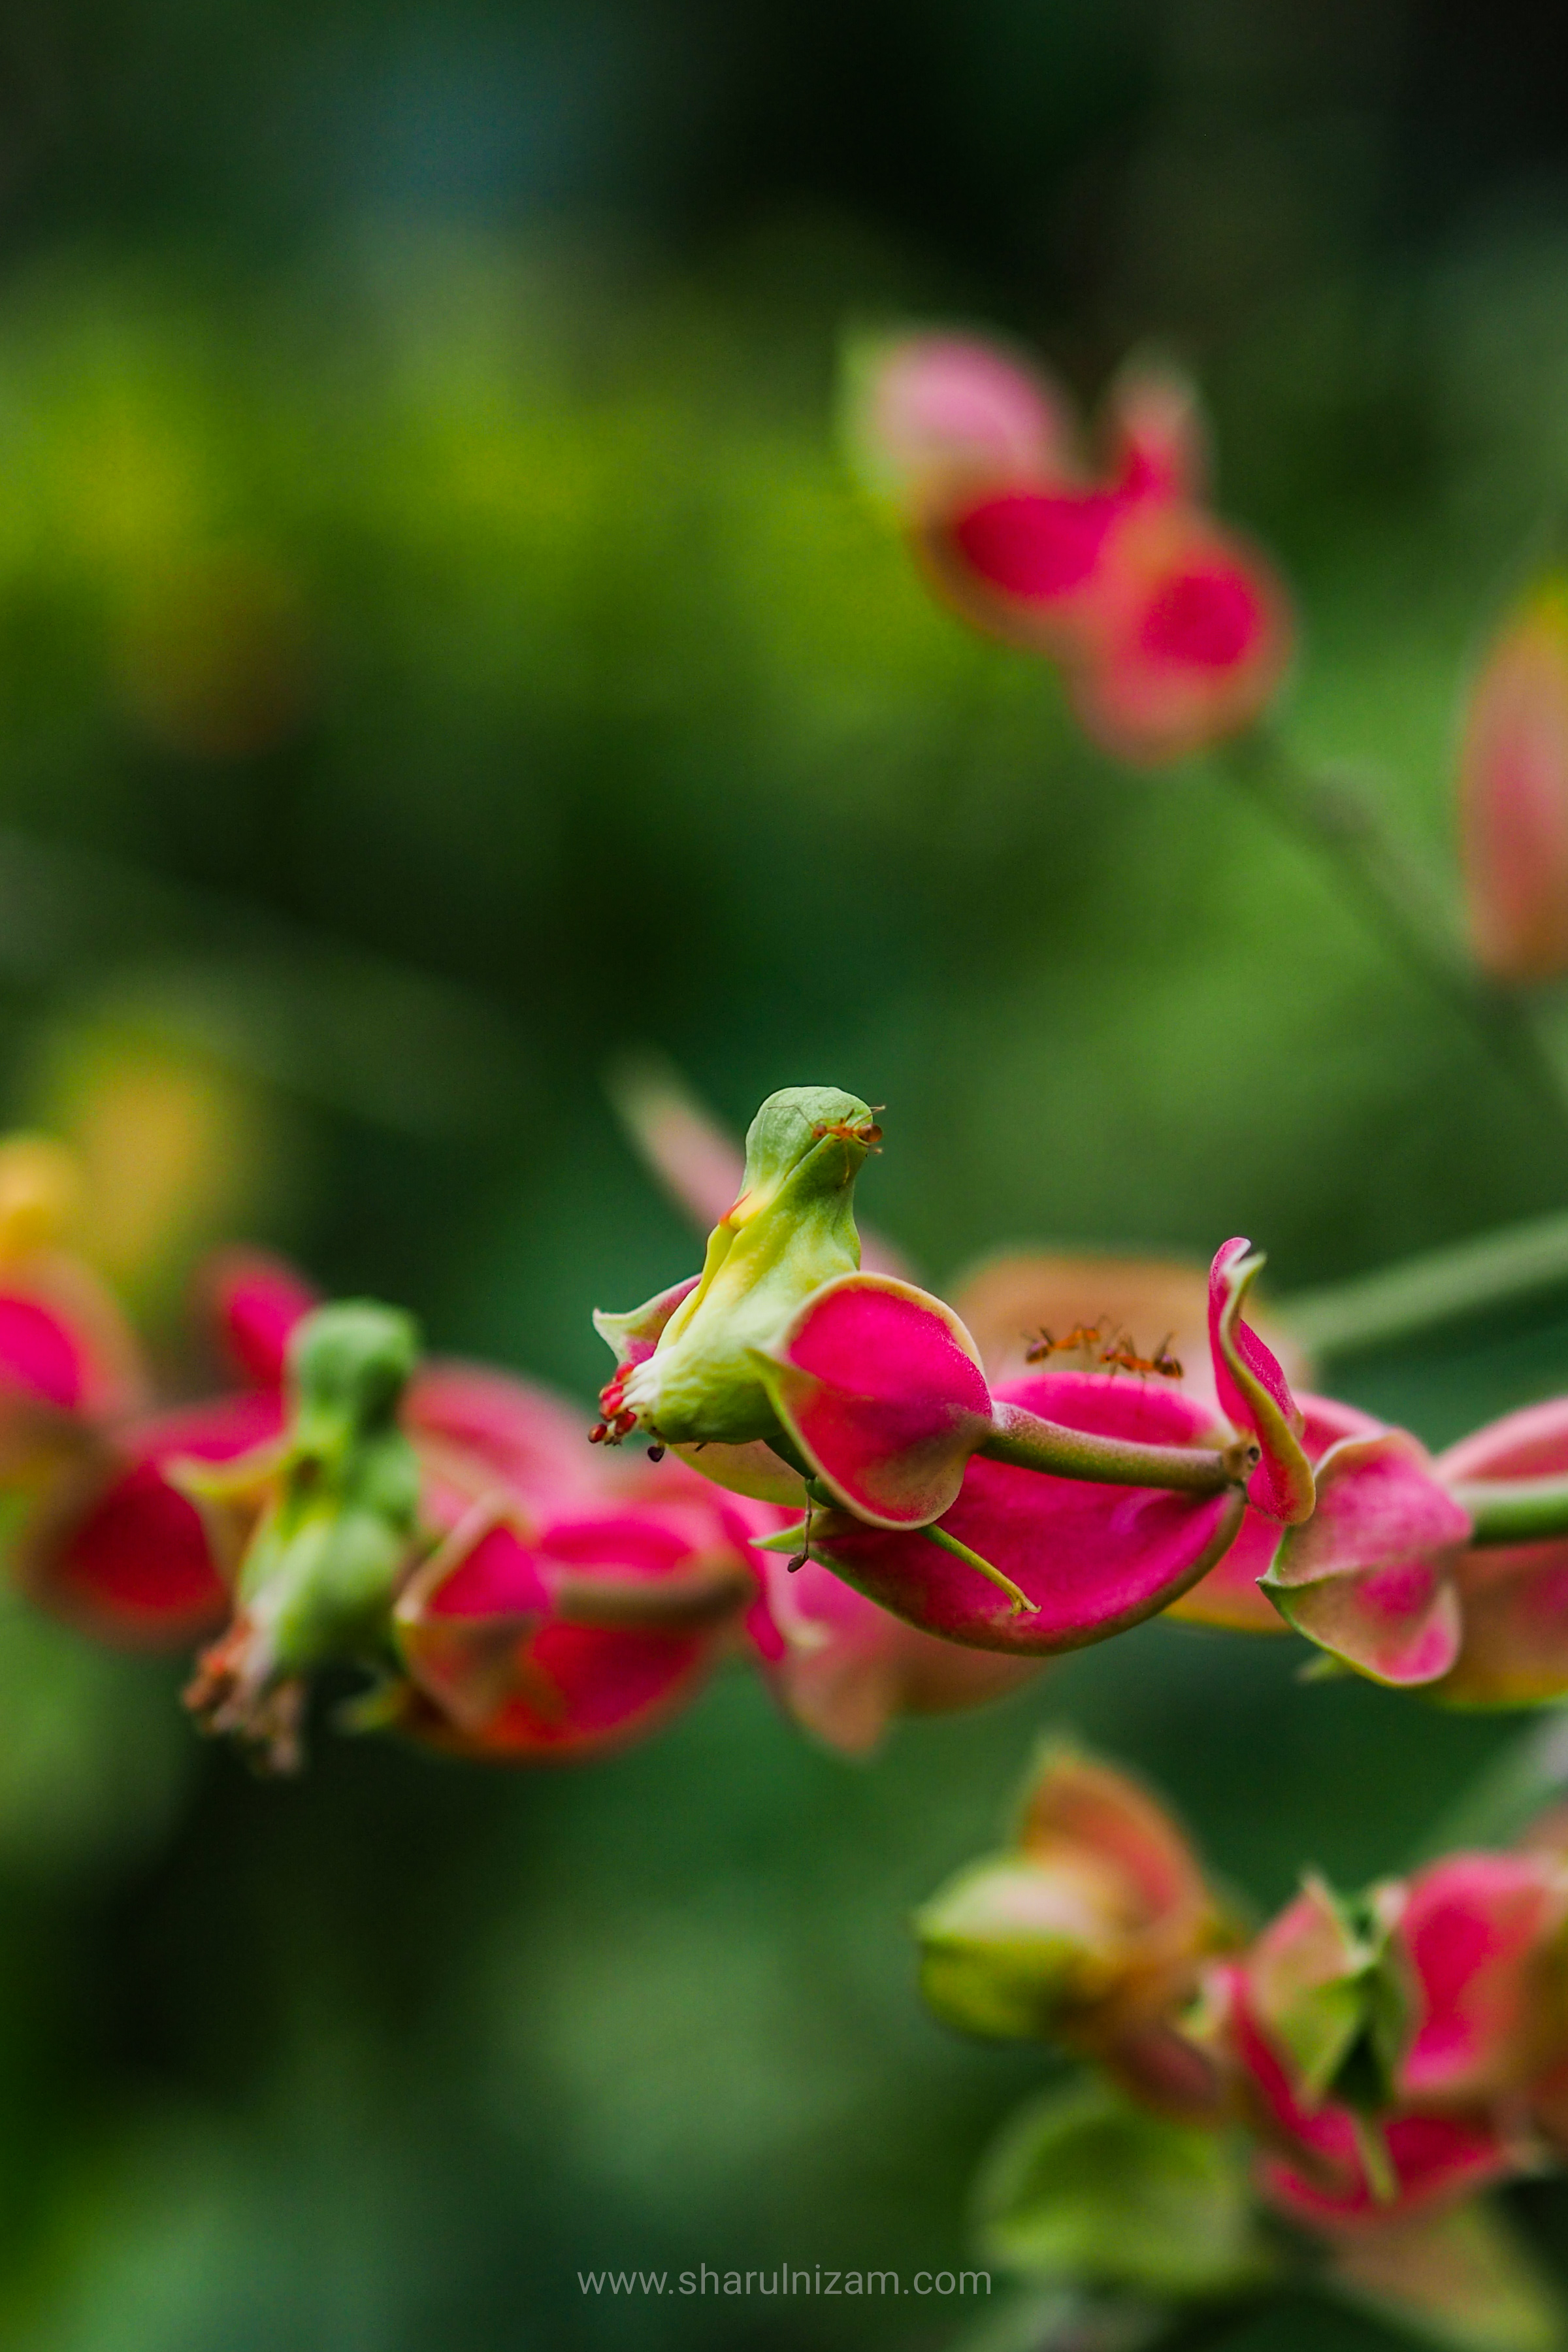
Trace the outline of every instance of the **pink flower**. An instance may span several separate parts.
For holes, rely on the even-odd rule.
[[[394,1612],[397,1646],[411,1688],[397,1717],[400,1729],[453,1752],[500,1762],[577,1761],[603,1754],[654,1729],[696,1696],[720,1655],[734,1646],[742,1617],[756,1591],[756,1573],[739,1514],[718,1507],[710,1490],[698,1500],[545,1513],[531,1521],[517,1503],[497,1494],[475,1506],[406,1584]]]
[[[1467,1706],[1538,1705],[1568,1692],[1568,1536],[1500,1542],[1480,1521],[1522,1504],[1527,1526],[1532,1496],[1549,1507],[1568,1470],[1568,1401],[1553,1400],[1491,1423],[1434,1460],[1405,1433],[1369,1428],[1335,1444],[1317,1463],[1319,1508],[1310,1523],[1289,1530],[1262,1584],[1289,1623],[1356,1671],[1394,1685],[1419,1686],[1442,1703]]]
[[[1317,1465],[1318,1505],[1311,1520],[1289,1531],[1264,1584],[1292,1626],[1369,1678],[1394,1685],[1434,1684],[1451,1669],[1459,1653],[1463,1624],[1455,1573],[1471,1533],[1471,1519],[1442,1482],[1424,1448],[1405,1432],[1392,1429],[1339,1440]]]
[[[229,1613],[230,1591],[201,1514],[170,1473],[181,1461],[227,1464],[278,1438],[282,1426],[281,1368],[288,1334],[316,1297],[292,1268],[258,1252],[223,1254],[207,1269],[205,1287],[218,1344],[249,1385],[204,1402],[116,1418],[103,1430],[93,1459],[21,1545],[18,1560],[21,1578],[31,1599],[106,1643],[138,1648],[182,1649],[216,1629]]]
[[[846,373],[845,425],[852,459],[868,485],[910,516],[986,482],[1051,478],[1071,466],[1071,425],[1066,402],[1054,385],[1027,362],[983,339],[935,331],[870,340],[850,346]]]
[[[1103,1637],[1160,1610],[1213,1567],[1236,1535],[1245,1499],[1233,1485],[1183,1486],[1175,1469],[1182,1454],[1231,1440],[1207,1402],[1134,1379],[1120,1384],[1091,1373],[1044,1372],[990,1392],[974,1343],[950,1308],[907,1286],[865,1276],[840,1277],[809,1297],[765,1360],[770,1387],[789,1436],[837,1507],[809,1519],[806,1548],[873,1599],[943,1638],[1028,1654],[1047,1654]],[[1261,1262],[1242,1241],[1218,1253],[1211,1276],[1211,1335],[1215,1386],[1253,1451],[1248,1498],[1276,1518],[1311,1510],[1313,1475],[1298,1434],[1300,1417],[1278,1361],[1241,1318],[1242,1302]],[[1167,1484],[1154,1485],[1160,1457],[1150,1455],[1148,1485],[1110,1466],[1118,1445],[1170,1449]],[[1072,1432],[1089,1435],[1081,1464],[1073,1459]]]
[[[1460,1647],[1449,1671],[1431,1695],[1454,1706],[1535,1706],[1568,1693],[1568,1537],[1542,1540],[1469,1548],[1454,1570],[1463,1623]],[[1439,1476],[1462,1495],[1523,1479],[1557,1479],[1568,1475],[1568,1400],[1558,1399],[1510,1414],[1448,1449],[1435,1465]]]
[[[1239,1632],[1282,1634],[1292,1629],[1263,1583],[1281,1541],[1281,1525],[1249,1505],[1232,1545],[1211,1571],[1173,1604],[1170,1613],[1180,1620]],[[1302,1418],[1300,1444],[1316,1476],[1325,1454],[1342,1438],[1376,1434],[1383,1426],[1370,1416],[1337,1401],[1302,1393],[1297,1399]]]
[[[1215,1981],[1223,2002],[1221,2038],[1238,2067],[1266,2145],[1261,2180],[1271,2202],[1322,2228],[1383,2223],[1425,2206],[1451,2202],[1520,2166],[1524,2110],[1532,2082],[1563,2040],[1552,1955],[1568,1915],[1568,1871],[1549,1853],[1476,1853],[1449,1855],[1404,1882],[1385,1882],[1355,1906],[1342,1905],[1315,1880]]]
[[[1131,1778],[1068,1747],[1047,1747],[1025,1794],[1015,1839],[1006,1850],[959,1872],[918,1914],[922,1991],[939,2016],[966,2031],[988,2036],[1054,2038],[1104,2067],[1144,2105],[1195,2121],[1221,2120],[1220,2086],[1213,2062],[1174,2022],[1198,1989],[1202,1966],[1235,1933],[1179,1823]]]
[[[1065,402],[1004,352],[942,337],[915,337],[884,346],[858,374],[855,436],[880,488],[895,496],[933,586],[972,624],[1062,663],[1071,706],[1087,733],[1115,754],[1140,765],[1169,762],[1247,727],[1274,695],[1289,656],[1292,627],[1286,595],[1262,555],[1205,511],[1204,442],[1190,388],[1171,372],[1131,371],[1113,386],[1108,404],[1110,467],[1100,480],[1082,478],[1064,427]]]
[[[1460,848],[1473,952],[1480,968],[1506,983],[1548,981],[1568,970],[1568,582],[1554,574],[1535,584],[1494,638],[1471,688],[1465,715],[1459,770]]]
[[[763,1588],[745,1622],[766,1678],[787,1715],[823,1743],[848,1756],[867,1756],[879,1746],[893,1718],[904,1715],[944,1714],[984,1703],[1017,1686],[1040,1670],[1040,1661],[964,1647],[919,1631],[812,1560],[788,1562],[777,1553],[756,1552]]]

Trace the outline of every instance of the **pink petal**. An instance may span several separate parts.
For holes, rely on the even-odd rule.
[[[1459,1647],[1460,1614],[1452,1575],[1471,1528],[1468,1517],[1431,1472],[1430,1459],[1415,1440],[1402,1431],[1388,1430],[1373,1436],[1342,1439],[1317,1467],[1318,1505],[1312,1518],[1289,1531],[1268,1575],[1268,1588],[1293,1627],[1375,1680],[1413,1685],[1436,1680],[1451,1668]]]
[[[477,1463],[526,1507],[540,1507],[598,1494],[606,1484],[602,1456],[588,1444],[582,1410],[539,1384],[480,1365],[446,1360],[423,1362],[410,1384],[404,1409],[405,1426],[423,1447],[450,1447]]]
[[[1472,1549],[1461,1556],[1455,1571],[1463,1620],[1463,1644],[1456,1664],[1432,1696],[1457,1706],[1513,1707],[1548,1703],[1568,1695],[1568,1542],[1556,1540],[1528,1545]]]
[[[886,1527],[922,1525],[939,1516],[957,1496],[969,1454],[992,1428],[991,1397],[971,1339],[951,1309],[930,1295],[889,1277],[851,1273],[827,1283],[811,1296],[763,1363],[771,1397],[789,1435],[844,1506],[867,1521]]]
[[[1479,1853],[1450,1855],[1413,1877],[1397,1932],[1420,1989],[1420,2022],[1400,2068],[1400,2089],[1412,2102],[1473,2100],[1515,2086],[1550,2025],[1551,1985],[1542,1970],[1546,1950],[1568,1915],[1568,1874],[1555,1859],[1540,1853]]]
[[[694,1698],[707,1678],[717,1655],[712,1639],[688,1633],[600,1629],[552,1621],[526,1644],[520,1657],[516,1687],[468,1751],[500,1761],[584,1761],[614,1751],[653,1731]]]
[[[538,1559],[525,1536],[493,1506],[480,1503],[458,1520],[444,1544],[416,1570],[400,1596],[395,1612],[395,1633],[403,1664],[420,1691],[462,1734],[479,1734],[501,1709],[515,1685],[521,1647],[549,1614],[552,1594]]]
[[[795,1720],[829,1747],[852,1757],[868,1755],[879,1745],[892,1719],[900,1715],[944,1713],[984,1703],[1039,1672],[1039,1662],[970,1649],[924,1634],[877,1605],[814,1560],[793,1571],[777,1554],[762,1554],[765,1593],[748,1618],[748,1628],[779,1702]]]
[[[1365,1955],[1323,1882],[1309,1874],[1300,1893],[1257,1937],[1240,1969],[1247,2013],[1268,2042],[1289,2091],[1283,2105],[1273,2092],[1277,2111],[1289,2126],[1301,2114],[1317,2111],[1346,2053],[1343,1993],[1364,1960]]]
[[[1248,1507],[1234,1544],[1207,1576],[1173,1604],[1170,1614],[1183,1621],[1250,1633],[1282,1633],[1290,1630],[1259,1582],[1269,1568],[1281,1538],[1280,1524]],[[1342,1436],[1377,1433],[1382,1425],[1367,1414],[1334,1401],[1305,1394],[1297,1401],[1303,1416],[1301,1444],[1310,1462],[1314,1464]]]
[[[814,1529],[814,1549],[858,1589],[907,1621],[945,1639],[1021,1654],[1045,1654],[1097,1641],[1161,1610],[1211,1566],[1233,1536],[1239,1514],[1235,1493],[1203,1496],[1161,1489],[1121,1487],[1035,1473],[975,1456],[969,1464],[959,1496],[939,1524],[1014,1580],[1037,1605],[1036,1612],[1018,1612],[995,1584],[920,1533],[884,1531],[834,1515]],[[1157,1444],[1202,1444],[1211,1432],[1208,1411],[1169,1390],[1062,1372],[1008,1383],[999,1397],[1075,1428]]]
[[[69,1412],[83,1404],[89,1381],[85,1351],[65,1319],[38,1299],[10,1289],[0,1293],[0,1393],[48,1404]]]
[[[1023,1853],[1043,1861],[1066,1847],[1115,1873],[1124,1891],[1123,1921],[1144,1929],[1173,1920],[1192,1921],[1211,1916],[1213,1906],[1199,1859],[1184,1831],[1164,1807],[1128,1774],[1066,1748],[1049,1749],[1026,1800],[1016,1841]]]
[[[1568,593],[1555,576],[1539,585],[1496,637],[1471,690],[1460,760],[1461,859],[1475,958],[1483,970],[1509,983],[1541,982],[1568,971]]]
[[[1134,764],[1163,765],[1225,740],[1253,723],[1276,694],[1289,653],[1292,628],[1285,594],[1262,556],[1195,510],[1144,499],[1121,505],[1095,574],[1093,605],[1085,614],[1084,656],[1068,681],[1076,713],[1088,734],[1106,750]]]
[[[321,1295],[289,1262],[258,1250],[234,1249],[218,1252],[204,1267],[203,1280],[227,1357],[246,1380],[258,1386],[276,1388],[282,1386],[288,1342],[296,1325],[321,1302]]]
[[[1457,2116],[1415,2115],[1396,2116],[1383,2126],[1383,2137],[1397,2186],[1394,2202],[1381,2201],[1364,2175],[1353,2119],[1346,2109],[1328,2107],[1308,2119],[1300,2134],[1307,2161],[1266,2156],[1260,2167],[1261,2185],[1271,2201],[1288,2214],[1321,2227],[1383,2226],[1396,2216],[1452,2203],[1515,2169],[1515,2149],[1489,2116],[1480,2113]],[[1330,2168],[1331,2177],[1323,2179],[1320,2168]],[[1342,2186],[1332,2174],[1349,2175]]]
[[[1321,1458],[1317,1468],[1317,1507],[1310,1519],[1288,1533],[1274,1573],[1280,1586],[1291,1588],[1356,1571],[1402,1565],[1409,1559],[1441,1554],[1448,1562],[1468,1542],[1470,1519],[1433,1472],[1431,1458],[1414,1437],[1397,1429],[1380,1429],[1371,1434],[1342,1437]]]
[[[276,1436],[283,1424],[280,1402],[271,1394],[260,1392],[162,1414],[129,1433],[121,1443],[124,1465],[77,1518],[61,1528],[45,1530],[23,1549],[22,1572],[30,1598],[103,1641],[132,1647],[182,1648],[216,1627],[229,1612],[229,1593],[212,1555],[202,1517],[191,1500],[169,1483],[163,1465],[182,1456],[219,1462],[234,1459]]]
[[[426,1612],[431,1618],[492,1619],[527,1619],[542,1617],[550,1607],[550,1592],[537,1555],[515,1528],[502,1522],[488,1525],[429,1593]]]
[[[1233,1238],[1217,1251],[1210,1271],[1209,1314],[1211,1356],[1220,1406],[1237,1429],[1257,1438],[1263,1455],[1248,1484],[1248,1499],[1264,1515],[1290,1524],[1308,1517],[1313,1509],[1314,1476],[1300,1438],[1302,1418],[1277,1359],[1242,1318],[1243,1304],[1262,1261],[1246,1239]]]
[[[849,432],[862,467],[874,486],[912,512],[957,484],[1051,475],[1066,464],[1070,429],[1062,398],[1037,371],[991,342],[948,333],[917,333],[864,345],[852,357]]]
[[[1385,2223],[1402,2213],[1457,2200],[1489,2180],[1502,2178],[1513,2168],[1514,2149],[1489,2116],[1474,2112],[1450,2116],[1395,2115],[1380,2126],[1398,2189],[1394,2203],[1380,2202],[1365,2173],[1356,2120],[1348,2109],[1330,2104],[1309,2113],[1297,2100],[1284,2066],[1251,2012],[1241,1970],[1218,1971],[1230,1990],[1226,2039],[1257,2098],[1271,2146],[1259,2161],[1260,2184],[1270,2201],[1289,2215],[1320,2227]]]
[[[946,526],[950,545],[981,587],[1000,597],[1029,605],[1051,606],[1070,596],[1093,577],[1120,509],[1117,500],[1108,493],[1016,489],[992,496],[950,519]]]
[[[646,1361],[654,1354],[661,1335],[683,1301],[702,1279],[699,1273],[671,1286],[641,1307],[625,1315],[595,1310],[593,1318],[595,1329],[616,1353],[618,1372]]]
[[[1568,1397],[1559,1397],[1522,1409],[1483,1427],[1437,1456],[1436,1467],[1448,1485],[1474,1481],[1568,1475]]]
[[[1373,1680],[1401,1688],[1436,1683],[1449,1672],[1458,1653],[1462,1632],[1459,1601],[1447,1572],[1418,1558],[1355,1575],[1331,1578],[1315,1585],[1284,1588],[1270,1584],[1291,1627]]]

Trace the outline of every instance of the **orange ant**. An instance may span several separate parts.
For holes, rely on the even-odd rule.
[[[812,1130],[814,1140],[819,1140],[830,1135],[859,1144],[870,1153],[879,1152],[883,1130],[872,1118],[861,1123],[847,1120],[824,1121],[815,1124]],[[870,1106],[872,1112],[880,1111],[886,1106]]]
[[[1124,1330],[1101,1349],[1100,1360],[1113,1373],[1121,1369],[1145,1378],[1152,1373],[1166,1379],[1183,1378],[1183,1364],[1169,1352],[1173,1332],[1167,1333],[1152,1358],[1145,1359],[1137,1354],[1129,1335]]]
[[[1101,1317],[1092,1325],[1079,1325],[1060,1338],[1055,1337],[1043,1327],[1037,1338],[1027,1345],[1025,1352],[1026,1361],[1033,1363],[1047,1360],[1052,1355],[1081,1349],[1086,1351],[1102,1349],[1105,1339],[1105,1318]]]

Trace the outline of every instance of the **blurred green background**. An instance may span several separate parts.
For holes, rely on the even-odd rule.
[[[1298,586],[1305,643],[1283,724],[1302,752],[1350,766],[1447,874],[1453,710],[1473,639],[1568,494],[1568,91],[1535,15],[1437,0],[757,0],[364,5],[364,0],[37,0],[0,8],[0,1051],[10,1114],[74,1134],[99,1180],[101,1235],[181,1378],[180,1289],[202,1240],[241,1231],[292,1249],[327,1283],[412,1304],[441,1349],[478,1351],[588,1394],[606,1368],[586,1321],[688,1271],[695,1246],[619,1139],[601,1085],[616,1051],[662,1046],[736,1125],[778,1084],[832,1081],[889,1106],[863,1206],[938,1279],[984,1249],[1027,1238],[1209,1251],[1238,1230],[1267,1243],[1281,1293],[1568,1201],[1561,1135],[1412,984],[1304,855],[1206,771],[1130,778],[1076,740],[1047,672],[951,624],[844,478],[830,431],[835,344],[845,324],[925,315],[996,322],[1034,340],[1085,397],[1130,349],[1154,341],[1197,367],[1215,412],[1223,507],[1270,542]],[[1309,1859],[1350,1881],[1393,1865],[1510,1727],[1435,1715],[1365,1686],[1298,1687],[1295,1649],[1156,1627],[1081,1656],[991,1713],[903,1728],[869,1769],[813,1752],[739,1672],[655,1744],[583,1774],[494,1775],[324,1738],[302,1785],[262,1787],[185,1732],[173,1668],[111,1659],[14,1610],[0,1619],[0,2332],[19,2352],[581,2352],[945,2344],[955,2308],[583,2297],[578,2269],[954,2264],[974,2158],[1041,2061],[957,2043],[917,2007],[907,1910],[992,1832],[1038,1727],[1064,1722],[1163,1780],[1228,1875],[1272,1904]],[[1340,1369],[1340,1387],[1437,1440],[1568,1380],[1565,1297]],[[1373,2329],[1304,2307],[1237,2332],[1238,2347],[1373,2346]],[[1568,2202],[1530,2192],[1543,2240],[1564,2235]]]

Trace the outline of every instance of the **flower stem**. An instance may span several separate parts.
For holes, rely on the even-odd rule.
[[[1010,1403],[995,1404],[993,1433],[975,1450],[989,1458],[1042,1473],[1108,1484],[1167,1488],[1209,1495],[1243,1482],[1258,1457],[1256,1447],[1245,1443],[1224,1450],[1144,1444],[1108,1437],[1056,1423]]]
[[[1296,760],[1277,737],[1260,729],[1233,741],[1215,755],[1218,768],[1285,830],[1304,842],[1332,867],[1345,892],[1432,993],[1470,1026],[1491,1058],[1525,1091],[1563,1137],[1568,1137],[1568,1097],[1562,1074],[1543,1045],[1520,998],[1479,974],[1467,958],[1427,878],[1402,845],[1389,836],[1362,796],[1342,780],[1321,776]]]
[[[1461,1482],[1450,1488],[1455,1500],[1470,1515],[1473,1524],[1472,1545],[1483,1547],[1529,1543],[1568,1535],[1568,1476]]]
[[[1276,1303],[1276,1311],[1306,1348],[1318,1356],[1335,1356],[1396,1341],[1447,1320],[1507,1302],[1568,1281],[1568,1213],[1557,1212],[1437,1248],[1346,1281],[1290,1296]]]

